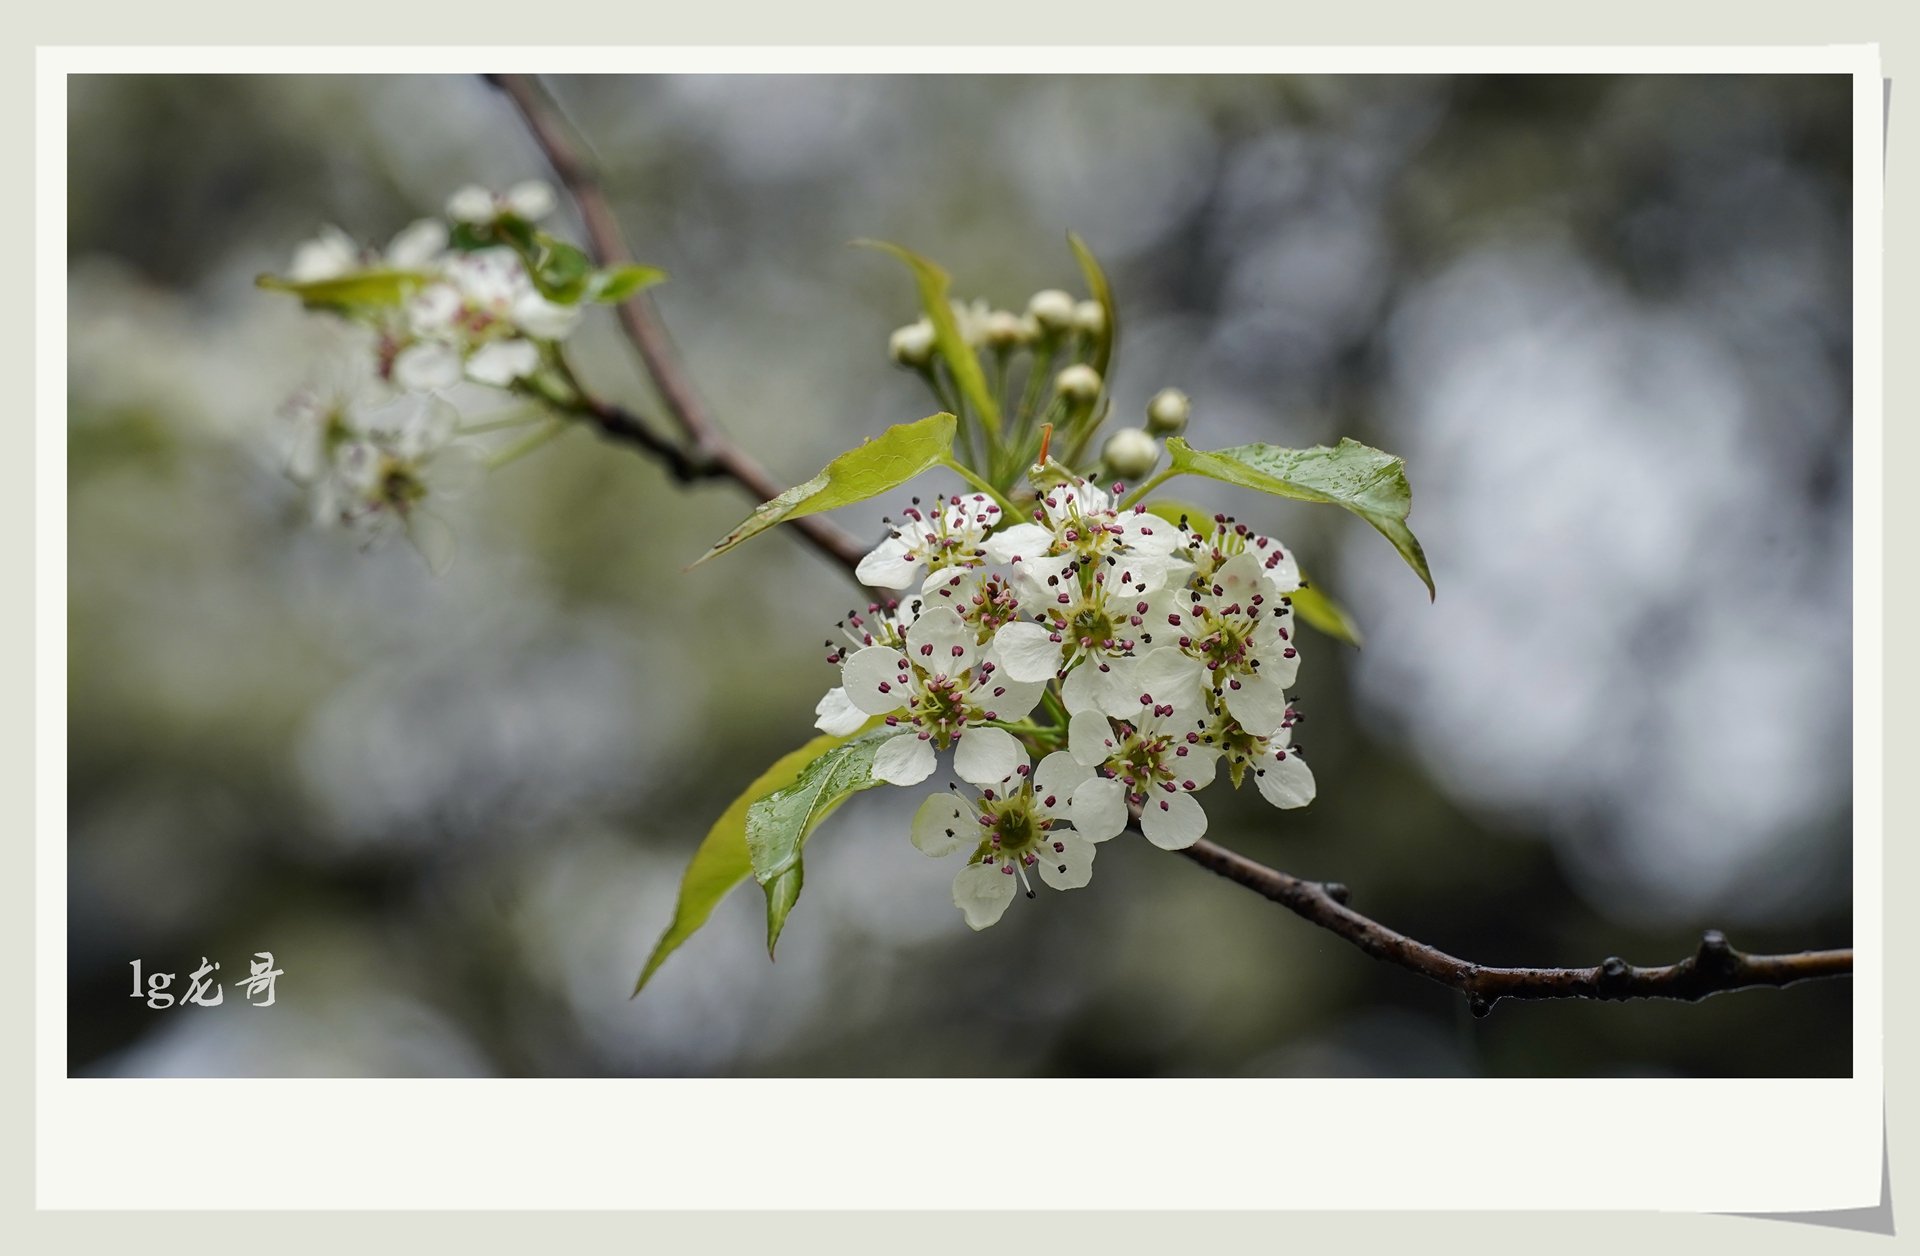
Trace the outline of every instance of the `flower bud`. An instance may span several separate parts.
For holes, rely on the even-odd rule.
[[[1054,379],[1053,390],[1056,395],[1064,398],[1071,404],[1079,406],[1089,405],[1098,397],[1102,384],[1101,377],[1093,368],[1084,364],[1075,364],[1062,369]]]
[[[1028,311],[1047,332],[1057,332],[1067,329],[1073,322],[1075,306],[1072,296],[1058,289],[1048,289],[1035,293],[1029,300]]]
[[[1096,338],[1104,334],[1106,329],[1106,320],[1105,309],[1098,301],[1088,300],[1077,303],[1074,309],[1072,323],[1075,330],[1090,337]]]
[[[556,204],[554,192],[548,184],[539,180],[528,180],[517,184],[508,190],[505,197],[506,208],[526,221],[535,221],[552,212]]]
[[[984,337],[987,345],[997,350],[1005,351],[1023,346],[1033,339],[1038,330],[1037,322],[1001,309],[989,314],[984,327]]]
[[[446,216],[456,222],[480,224],[492,221],[496,214],[495,197],[486,189],[473,184],[462,187],[451,195],[446,205]]]
[[[1141,428],[1123,428],[1114,432],[1105,443],[1102,456],[1107,470],[1113,474],[1127,480],[1143,479],[1151,473],[1161,455],[1161,444]]]
[[[935,343],[934,329],[930,321],[923,318],[919,322],[898,328],[890,335],[888,348],[891,359],[900,365],[917,368],[925,366],[931,360]]]
[[[1183,430],[1187,423],[1190,413],[1190,400],[1181,390],[1167,387],[1153,396],[1147,407],[1147,431],[1159,434],[1176,434]]]

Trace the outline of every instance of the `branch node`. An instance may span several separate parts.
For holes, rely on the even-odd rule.
[[[1468,994],[1468,1006],[1473,1018],[1482,1019],[1489,1015],[1494,1004],[1497,1000],[1497,996],[1491,997],[1477,993]]]
[[[1627,990],[1633,975],[1633,967],[1617,955],[1604,960],[1598,970],[1598,979],[1596,983],[1600,997],[1618,999],[1627,997]]]
[[[1322,883],[1322,890],[1335,902],[1344,905],[1348,902],[1351,896],[1350,888],[1344,883],[1335,881]]]
[[[1717,976],[1730,975],[1738,966],[1739,955],[1731,946],[1724,934],[1720,930],[1709,929],[1704,932],[1695,958],[1697,968],[1704,972],[1710,972]]]

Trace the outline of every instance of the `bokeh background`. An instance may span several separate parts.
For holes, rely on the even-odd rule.
[[[580,431],[499,472],[452,510],[462,553],[440,579],[404,544],[369,553],[310,526],[275,439],[274,410],[340,341],[336,328],[251,284],[326,222],[378,243],[471,180],[498,186],[548,173],[505,99],[474,78],[144,76],[71,79],[69,151],[69,1066],[75,1074],[450,1075],[768,1074],[1847,1075],[1851,983],[1727,994],[1702,1004],[1505,1003],[1477,1022],[1451,992],[1376,962],[1244,890],[1132,838],[1104,845],[1090,888],[1016,903],[999,926],[975,936],[947,901],[952,862],[923,859],[904,838],[920,790],[859,795],[811,842],[806,892],[770,965],[749,885],[631,1001],[627,996],[705,826],[767,762],[803,740],[832,673],[818,645],[853,597],[845,577],[781,534],[687,574],[681,568],[747,509],[724,485],[683,492],[644,459]],[[1123,419],[1167,384],[1192,394],[1196,445],[1361,439],[1406,457],[1437,602],[1372,531],[1342,512],[1188,486],[1291,544],[1368,633],[1360,652],[1309,634],[1298,694],[1320,799],[1288,814],[1220,784],[1206,798],[1216,840],[1298,874],[1349,883],[1357,908],[1480,963],[1671,962],[1714,925],[1751,951],[1849,944],[1851,715],[1850,124],[1844,78],[666,77],[555,79],[551,85],[597,148],[635,250],[675,276],[658,297],[696,380],[730,431],[791,482],[865,435],[934,408],[883,349],[915,304],[904,272],[847,240],[890,237],[942,260],[962,294],[1017,308],[1040,286],[1080,287],[1063,232],[1079,230],[1114,276],[1123,326],[1112,384]],[[130,998],[130,964],[183,974],[219,959],[226,1004],[155,1011]],[[579,338],[586,376],[605,393],[645,406],[643,382],[604,313]],[[247,1007],[230,982],[262,950],[284,970],[273,1009]],[[842,519],[878,539],[882,501]]]

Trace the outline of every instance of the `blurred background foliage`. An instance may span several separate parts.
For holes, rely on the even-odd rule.
[[[106,1074],[765,1074],[1830,1075],[1850,1072],[1850,982],[1724,995],[1701,1004],[1504,1003],[1478,1022],[1449,991],[1378,963],[1244,890],[1134,839],[1105,845],[1091,887],[1022,904],[975,936],[947,901],[950,872],[905,841],[918,790],[862,794],[822,831],[776,966],[763,956],[759,895],[739,892],[635,1001],[626,996],[705,826],[766,763],[809,736],[814,700],[835,680],[818,644],[852,599],[845,577],[781,534],[682,574],[748,507],[725,486],[682,491],[645,460],[581,431],[498,473],[454,509],[462,553],[440,580],[404,544],[370,553],[309,527],[276,445],[273,412],[340,337],[252,282],[328,221],[377,244],[471,180],[498,186],[548,173],[505,100],[468,78],[137,76],[71,79],[69,157],[70,1068]],[[943,261],[961,294],[1016,308],[1038,287],[1080,288],[1063,232],[1080,231],[1114,275],[1124,329],[1112,384],[1124,423],[1163,385],[1194,396],[1194,444],[1313,444],[1347,434],[1406,456],[1437,603],[1367,528],[1339,512],[1208,489],[1246,521],[1291,543],[1370,634],[1362,652],[1310,635],[1298,694],[1320,799],[1284,815],[1221,784],[1207,798],[1215,839],[1298,874],[1347,882],[1360,910],[1482,963],[1671,962],[1713,924],[1751,951],[1850,943],[1850,119],[1844,78],[559,78],[552,86],[596,145],[638,255],[673,272],[658,297],[696,380],[734,435],[791,482],[865,435],[933,408],[883,353],[887,331],[916,312],[905,274],[848,239],[890,237]],[[277,1006],[151,1009],[128,997],[130,961],[183,975],[211,956],[228,981],[263,949],[284,969]],[[608,316],[579,338],[588,379],[630,404],[649,398]],[[878,539],[881,501],[842,520]]]

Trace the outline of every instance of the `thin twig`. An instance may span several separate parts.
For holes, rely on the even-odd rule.
[[[1647,997],[1696,1001],[1714,993],[1757,986],[1783,986],[1810,979],[1848,975],[1853,971],[1851,949],[1759,956],[1736,951],[1718,930],[1707,930],[1695,954],[1665,967],[1639,968],[1613,956],[1594,968],[1490,968],[1467,962],[1394,931],[1345,906],[1349,893],[1344,885],[1302,880],[1203,840],[1180,852],[1205,868],[1252,889],[1379,959],[1419,973],[1465,994],[1475,1016],[1485,1016],[1498,999],[1587,998],[1613,1000]],[[643,360],[668,413],[692,446],[691,452],[661,439],[629,412],[591,397],[585,402],[603,431],[660,457],[680,481],[719,476],[730,477],[764,501],[781,491],[779,485],[716,428],[681,368],[652,300],[642,291],[620,306],[621,325]],[[580,137],[539,80],[527,75],[488,75],[516,104],[557,175],[579,206],[594,254],[603,265],[632,260]],[[851,572],[865,551],[850,535],[814,516],[790,522]]]
[[[1608,1000],[1663,998],[1696,1001],[1715,993],[1756,986],[1785,986],[1803,980],[1852,974],[1851,948],[1773,956],[1751,955],[1735,950],[1719,930],[1706,930],[1695,954],[1668,966],[1641,968],[1612,956],[1593,968],[1495,968],[1464,961],[1386,927],[1346,906],[1350,893],[1345,885],[1298,879],[1202,839],[1180,852],[1205,868],[1255,891],[1341,937],[1373,957],[1408,969],[1464,993],[1475,1016],[1485,1016],[1498,999],[1590,998]]]
[[[602,431],[660,456],[679,479],[729,477],[762,502],[778,495],[784,487],[724,434],[710,416],[683,369],[651,296],[642,290],[621,303],[617,311],[624,332],[639,354],[665,409],[686,440],[688,448],[669,446],[631,416],[605,403],[594,402]],[[560,181],[578,205],[592,254],[602,266],[633,261],[592,163],[588,147],[546,88],[533,75],[499,74],[485,77],[515,104]],[[821,551],[852,569],[864,555],[866,547],[839,527],[816,515],[788,521]]]

